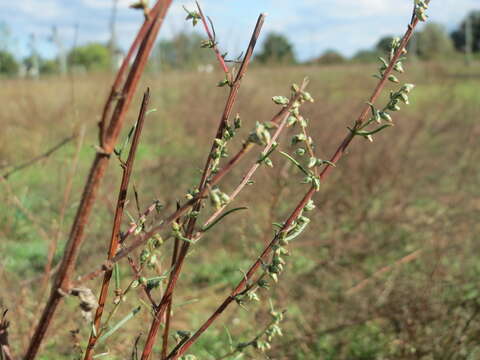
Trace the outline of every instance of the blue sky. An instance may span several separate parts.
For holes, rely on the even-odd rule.
[[[326,49],[335,49],[346,55],[351,55],[360,49],[372,47],[380,37],[386,35],[403,33],[411,12],[412,0],[200,0],[204,10],[214,21],[221,47],[233,53],[239,53],[246,45],[258,14],[262,12],[268,13],[263,34],[272,31],[280,32],[288,36],[295,45],[295,49],[301,60],[318,55]],[[78,44],[94,41],[106,42],[109,38],[109,22],[112,0],[0,0],[0,21],[8,24],[11,33],[10,47],[19,58],[29,54],[29,35],[35,33],[37,48],[43,56],[50,57],[55,55],[56,49],[48,40],[53,25],[57,26],[66,47],[70,47],[74,42],[75,25],[78,25]],[[432,0],[429,12],[431,21],[443,23],[449,30],[458,25],[468,11],[480,8],[480,0]],[[132,0],[119,0],[117,27],[119,44],[126,49],[143,19],[141,13],[127,8]],[[189,28],[184,19],[183,5],[192,8],[194,3],[190,0],[174,0],[161,33],[161,38],[169,38],[175,33]]]

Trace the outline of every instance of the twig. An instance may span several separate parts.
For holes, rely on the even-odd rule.
[[[57,230],[55,236],[52,237],[49,245],[47,261],[44,268],[44,275],[41,284],[40,298],[42,298],[47,287],[50,276],[52,265],[58,242],[62,233],[62,229],[66,210],[69,203],[69,200],[72,189],[74,178],[78,164],[81,147],[82,147],[85,135],[85,126],[82,126],[80,130],[74,158],[72,162],[69,176],[65,187],[62,204],[60,210],[60,216]]]
[[[415,260],[422,255],[424,249],[419,249],[407,255],[396,261],[392,264],[385,266],[378,270],[367,278],[361,281],[356,285],[345,292],[346,296],[351,296],[360,291],[364,288],[376,278],[403,264],[411,262]]]
[[[304,208],[311,199],[316,190],[312,186],[297,205],[280,230],[266,247],[258,258],[250,267],[248,271],[231,293],[210,317],[182,346],[171,352],[167,358],[169,360],[177,359],[181,356],[193,345],[203,332],[207,330],[213,323],[225,310],[231,303],[235,301],[236,296],[240,293],[247,287],[250,280],[261,266],[264,263],[283,234],[288,231],[299,216]]]
[[[74,139],[76,136],[75,134],[64,139],[54,146],[45,152],[25,162],[14,167],[10,170],[1,176],[5,179],[8,179],[11,175],[28,167],[34,164],[43,159],[47,158],[55,152]]]
[[[147,240],[170,224],[178,218],[184,215],[199,199],[203,199],[208,192],[208,187],[205,188],[192,198],[181,206],[172,214],[160,221],[160,224],[154,227],[144,234],[132,241],[129,246],[119,250],[112,260],[105,263],[98,269],[80,277],[74,284],[77,286],[84,282],[89,281],[101,275],[106,270],[111,268],[114,264],[127,256],[133,251],[146,242]],[[217,185],[256,145],[249,142],[244,142],[242,148],[231,158],[229,162],[216,173],[208,182],[209,186]],[[270,122],[278,125],[289,113],[295,101],[290,101],[288,105],[284,107],[272,118]],[[122,237],[122,241],[125,241],[128,236],[135,232],[138,224],[133,224]],[[148,216],[149,213],[155,209],[155,202],[145,211],[142,217]],[[293,100],[298,99],[298,97],[294,97]]]
[[[106,114],[100,125],[100,148],[95,157],[83,192],[82,199],[75,218],[56,279],[52,287],[51,293],[25,355],[25,360],[34,360],[55,312],[62,297],[60,290],[68,290],[72,272],[73,272],[84,237],[84,231],[90,216],[99,186],[107,168],[109,158],[123,125],[126,113],[132,100],[141,75],[144,69],[149,55],[152,49],[159,30],[167,11],[171,4],[172,0],[158,0],[151,12],[149,17],[142,27],[129,52],[133,54],[136,47],[140,44],[133,64],[124,85],[118,101],[107,126],[105,120]],[[125,60],[112,88],[112,93],[116,91],[115,86],[119,87],[129,63]],[[105,108],[107,113],[116,97],[111,95],[108,99]]]
[[[226,75],[227,77],[229,74],[229,69],[225,62],[225,61],[218,48],[215,36],[211,31],[207,22],[207,21],[199,4],[197,0],[196,3],[202,23],[204,27],[210,42],[212,50],[213,50],[222,69]],[[213,25],[212,27],[212,31],[213,29]]]
[[[281,229],[250,268],[245,276],[231,293],[204,324],[180,347],[171,352],[167,359],[172,360],[177,359],[185,353],[191,345],[193,345],[202,333],[208,329],[213,323],[234,300],[235,302],[235,297],[247,287],[249,281],[271,252],[273,247],[277,242],[282,233],[288,231],[293,222],[296,220],[305,206],[311,199],[316,190],[313,186],[305,195],[288,219],[284,224]],[[376,87],[370,99],[370,103],[373,104],[380,94],[384,87],[389,75],[392,71],[394,66],[401,55],[413,33],[414,28],[418,23],[419,19],[415,16],[410,23],[406,32],[397,51],[391,60],[382,78]],[[323,180],[327,177],[333,165],[338,162],[345,152],[354,136],[354,132],[350,131],[346,138],[342,142],[332,157],[330,161],[320,174],[320,178]],[[362,125],[366,118],[371,105],[367,105],[360,115],[355,124],[354,130],[358,128]]]
[[[150,91],[148,88],[144,95],[141,107],[127,160],[122,166],[123,172],[119,193],[117,201],[113,223],[108,254],[108,259],[111,259],[117,251],[120,241],[120,229],[127,197],[128,188],[132,172],[137,149],[145,120],[145,116],[149,102],[150,96]],[[94,347],[99,336],[97,335],[100,331],[101,320],[108,292],[112,271],[105,272],[94,320],[94,329],[91,333],[86,350],[84,360],[91,360],[93,357]]]
[[[161,359],[164,360],[166,359],[168,350],[168,339],[170,332],[170,327],[172,307],[173,295],[169,300],[166,311],[165,318],[166,316],[165,323],[165,329],[164,327],[162,346]],[[177,259],[180,242],[177,237],[174,242],[174,248],[172,254],[172,258],[171,265],[172,269],[175,266]]]
[[[0,359],[5,360],[13,360],[13,355],[12,355],[9,343],[8,336],[8,329],[10,325],[10,324],[6,317],[7,315],[8,310],[4,310],[1,317],[0,322]]]
[[[170,275],[170,278],[166,289],[158,307],[148,335],[146,341],[142,355],[142,360],[146,360],[150,357],[163,314],[168,304],[171,300],[182,266],[188,252],[190,244],[189,242],[183,242],[174,268]],[[243,76],[247,70],[251,59],[252,54],[265,19],[265,15],[261,14],[259,17],[253,33],[246,53],[238,74],[231,86],[229,95],[218,128],[215,139],[221,139],[236,100]],[[217,146],[214,140],[208,156],[198,188],[200,192],[207,188],[207,181],[210,174],[212,159],[212,155]],[[195,218],[190,218],[187,225],[186,236],[188,238],[192,236],[196,220]],[[201,205],[201,198],[193,204],[193,211],[198,211]]]
[[[401,56],[413,34],[414,29],[418,25],[419,19],[415,16],[413,16],[406,32],[404,35],[398,48],[391,60],[388,66],[369,99],[369,104],[374,104],[380,95],[388,80],[388,78],[392,72],[395,65]],[[342,142],[330,160],[330,164],[326,164],[320,174],[320,180],[324,179],[333,168],[332,164],[336,164],[343,156],[350,143],[355,136],[354,131],[359,128],[360,128],[366,119],[371,108],[371,106],[367,103],[357,119],[354,126],[353,131],[349,131],[347,135]]]
[[[247,172],[242,179],[240,183],[233,191],[229,196],[230,202],[234,200],[243,189],[249,182],[254,174],[261,164],[257,160],[251,167]],[[284,129],[286,125],[289,114],[289,112],[286,112],[280,122],[275,132],[272,136],[270,142],[267,144],[260,157],[262,157],[269,153],[276,141]],[[207,228],[224,210],[229,204],[225,204],[218,209],[214,214],[213,213],[201,228]],[[287,108],[289,108],[298,100],[301,95],[302,91],[304,91],[309,81],[304,81],[300,89],[291,99]]]

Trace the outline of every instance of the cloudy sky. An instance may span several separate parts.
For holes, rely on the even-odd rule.
[[[351,55],[361,48],[372,47],[381,36],[403,33],[410,16],[413,0],[200,0],[203,10],[214,20],[220,45],[232,52],[240,52],[246,45],[258,14],[262,12],[268,13],[264,34],[270,31],[283,32],[295,45],[295,49],[301,60],[318,55],[326,49],[335,49],[347,55]],[[54,24],[59,29],[61,38],[67,48],[73,45],[77,28],[77,44],[93,41],[106,42],[109,38],[109,20],[113,0],[0,0],[0,22],[7,24],[10,29],[10,48],[20,57],[28,55],[30,34],[35,34],[37,47],[43,56],[50,57],[55,55],[55,48],[49,39]],[[480,9],[480,0],[432,0],[429,12],[431,21],[443,23],[449,30],[455,28],[469,10]],[[142,14],[127,7],[134,0],[119,0],[119,7],[117,19],[117,32],[120,44],[123,48],[127,47],[142,20]],[[180,31],[189,28],[184,20],[185,15],[182,5],[192,8],[192,0],[174,0],[161,33],[161,38],[168,38]]]

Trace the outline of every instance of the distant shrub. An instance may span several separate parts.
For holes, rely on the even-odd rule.
[[[316,59],[315,63],[323,65],[330,65],[341,64],[346,62],[346,60],[344,56],[338,52],[334,50],[326,50],[320,57]]]
[[[390,50],[391,44],[394,38],[393,36],[384,36],[386,37],[382,37],[378,42],[375,47],[376,50],[381,53],[388,53]]]
[[[9,75],[14,75],[18,73],[19,67],[17,62],[12,54],[5,50],[0,50],[0,74]]]
[[[163,67],[178,69],[191,69],[201,65],[207,64],[216,60],[210,53],[204,51],[201,47],[201,42],[203,39],[199,34],[184,32],[180,32],[171,39],[169,40],[161,40],[156,49],[156,59],[162,68]]]
[[[480,52],[480,12],[478,9],[477,11],[473,11],[463,20],[458,29],[451,33],[451,37],[454,43],[455,48],[459,51],[464,51],[466,44],[466,31],[467,19],[471,20],[470,21],[472,33],[472,52]]]
[[[454,52],[454,44],[442,25],[434,23],[430,23],[425,26],[423,30],[414,37],[414,41],[416,42],[415,49],[418,56],[425,60],[429,60],[451,54]]]
[[[81,46],[77,47],[71,50],[68,56],[68,63],[72,66],[84,67],[87,70],[93,70],[106,69],[111,66],[111,58],[110,51],[107,46],[99,43],[91,43]]]
[[[291,64],[296,63],[296,59],[293,46],[287,38],[283,35],[275,33],[270,33],[267,37],[263,45],[263,48],[260,54],[256,56],[257,60],[262,63],[272,63]]]
[[[377,62],[378,58],[381,54],[381,53],[375,50],[360,50],[352,57],[352,61],[362,63],[368,63]]]

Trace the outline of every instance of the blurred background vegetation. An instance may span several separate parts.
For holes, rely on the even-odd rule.
[[[67,67],[78,73],[97,71],[114,70],[119,66],[123,52],[113,43],[91,43],[75,47],[52,59],[42,59],[35,49],[32,38],[31,53],[27,58],[17,59],[10,49],[11,35],[7,24],[3,22],[0,26],[0,74],[4,76],[31,76],[61,74],[65,73]],[[410,59],[415,59],[427,61],[437,59],[459,59],[463,57],[467,63],[480,58],[480,11],[473,11],[468,14],[456,29],[448,33],[443,25],[432,22],[425,25],[422,30],[416,33],[409,45]],[[394,35],[379,39],[374,48],[361,50],[348,59],[335,50],[326,50],[315,58],[301,62],[297,60],[294,46],[287,37],[280,33],[273,32],[267,35],[263,43],[263,49],[256,55],[257,64],[297,65],[314,64],[324,65],[356,63],[368,63],[375,62],[388,48]],[[183,70],[203,68],[212,62],[210,55],[198,47],[202,37],[197,33],[184,30],[178,33],[170,39],[159,41],[151,61],[150,70],[174,69]],[[56,41],[55,29],[50,41]]]

